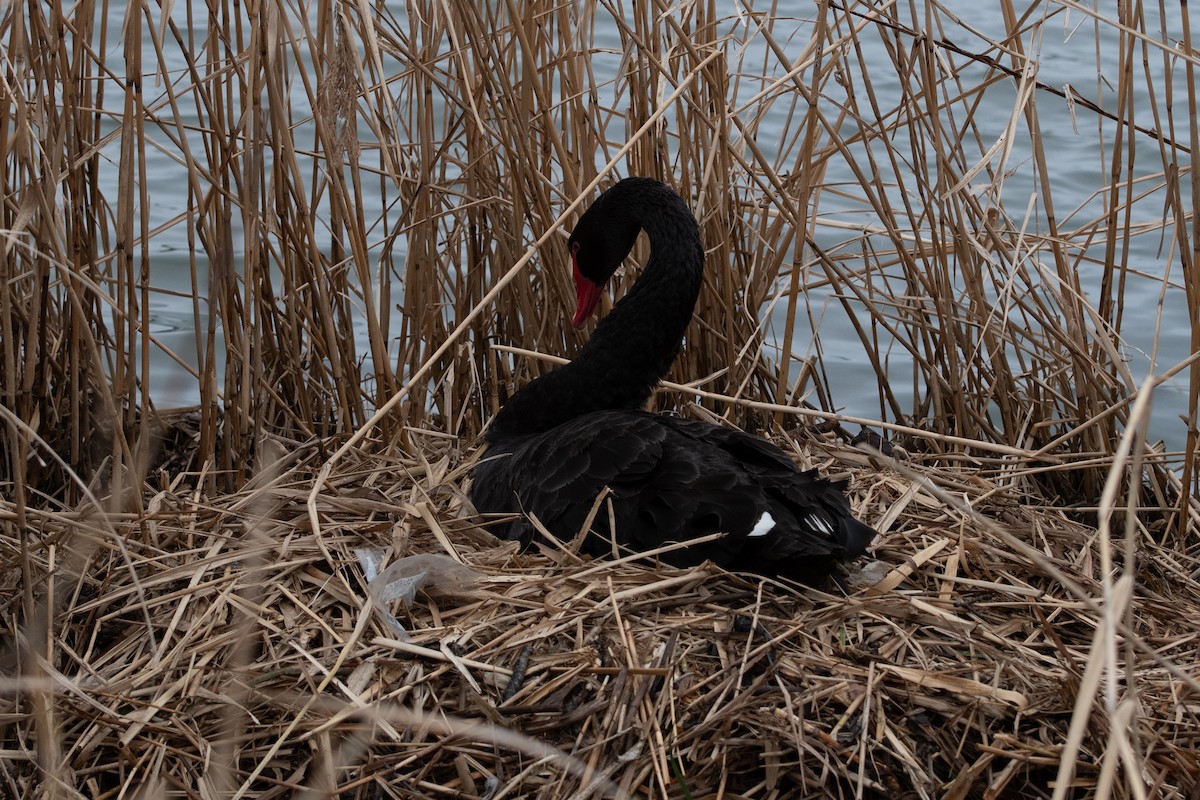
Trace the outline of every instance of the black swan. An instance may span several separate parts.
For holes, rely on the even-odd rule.
[[[538,535],[529,515],[564,542],[580,532],[602,491],[609,490],[581,547],[593,556],[628,550],[643,551],[720,532],[723,537],[661,554],[663,562],[688,567],[708,559],[727,569],[784,576],[811,583],[826,577],[836,562],[862,554],[876,532],[853,517],[841,486],[817,476],[815,470],[801,471],[777,446],[743,431],[640,410],[674,361],[691,318],[702,281],[704,253],[695,217],[677,192],[653,179],[632,177],[614,184],[582,215],[569,240],[578,299],[573,325],[580,327],[594,312],[604,286],[631,250],[640,231],[646,231],[652,250],[643,274],[605,318],[573,361],[529,383],[503,404],[486,435],[487,451],[474,476],[470,497],[479,513],[522,514],[495,532],[526,547]]]

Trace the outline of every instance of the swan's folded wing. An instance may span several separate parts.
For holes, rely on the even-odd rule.
[[[798,468],[788,455],[770,441],[736,428],[715,425],[705,422],[672,417],[662,417],[663,422],[682,434],[694,440],[710,444],[725,451],[738,463],[750,471],[765,470],[772,472],[797,473]]]
[[[708,559],[731,568],[765,571],[771,562],[794,559],[839,559],[861,552],[875,532],[852,518],[840,486],[820,478],[814,471],[800,471],[788,457],[770,442],[734,429],[638,412],[616,411],[589,415],[527,440],[478,472],[473,494],[478,510],[532,514],[559,539],[570,539],[580,532],[599,494],[610,491],[594,521],[583,550],[596,554],[611,552],[614,544],[638,552],[723,532],[725,537],[671,552],[663,560],[685,567]],[[535,528],[521,520],[500,534],[529,543]]]
[[[592,414],[561,425],[544,434],[529,438],[507,451],[502,442],[492,459],[477,469],[472,489],[472,500],[481,513],[522,513],[534,516],[558,537],[570,538],[579,531],[598,495],[608,487],[643,482],[660,462],[666,432],[651,415],[621,411]],[[523,529],[521,535],[509,538],[524,538],[529,532]]]
[[[672,419],[669,424],[688,436],[719,448],[730,456],[730,463],[753,483],[776,523],[774,530],[755,541],[730,542],[745,549],[735,563],[766,558],[781,560],[829,556],[839,560],[861,555],[877,533],[854,517],[844,491],[846,483],[831,481],[821,477],[815,469],[801,471],[788,455],[770,441],[734,428],[712,426],[701,422]]]

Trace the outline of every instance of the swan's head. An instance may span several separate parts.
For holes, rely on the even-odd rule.
[[[571,323],[580,328],[595,311],[604,287],[633,247],[642,225],[629,214],[628,198],[622,196],[626,188],[623,181],[606,192],[584,212],[568,240],[577,294],[577,307]]]

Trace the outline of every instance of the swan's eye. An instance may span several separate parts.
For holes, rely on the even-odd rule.
[[[580,243],[576,241],[571,243],[570,248],[570,252],[572,256],[576,256],[580,249]]]

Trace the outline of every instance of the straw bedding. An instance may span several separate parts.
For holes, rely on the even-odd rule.
[[[236,496],[207,496],[183,473],[146,498],[146,514],[107,520],[83,511],[32,516],[26,561],[17,542],[3,541],[3,625],[17,632],[22,606],[54,610],[24,629],[20,650],[5,646],[6,672],[21,670],[26,692],[4,694],[0,796],[177,797],[647,797],[700,798],[1049,796],[1067,759],[1068,797],[1129,794],[1123,770],[1160,797],[1195,797],[1200,770],[1197,680],[1200,604],[1195,562],[1145,540],[1127,615],[1103,611],[1097,531],[1020,493],[1020,482],[977,471],[923,468],[918,457],[893,465],[810,432],[777,439],[803,463],[850,479],[854,509],[882,531],[871,556],[821,591],[705,567],[683,570],[635,562],[583,561],[564,549],[522,554],[486,534],[464,504],[471,460],[452,440],[415,434],[407,453],[378,443],[351,450],[308,504],[324,448],[278,443],[263,449],[276,463]],[[454,595],[432,593],[392,610],[413,637],[405,643],[369,609],[367,587],[354,550],[385,547],[390,560],[415,553],[449,554],[483,574],[475,586]],[[1093,641],[1108,622],[1116,626],[1115,671]],[[37,761],[56,781],[39,784]]]
[[[1199,562],[1200,274],[1195,224],[1195,45],[1179,19],[1131,4],[1043,3],[996,3],[1003,25],[932,3],[599,3],[319,3],[133,4],[119,26],[109,4],[48,2],[0,10],[4,88],[0,193],[0,683],[0,798],[587,798],[1200,798]],[[803,398],[831,410],[842,344],[858,342],[879,383],[879,419],[909,430],[911,458],[892,465],[810,430],[774,434],[802,465],[849,478],[855,510],[882,533],[870,556],[822,591],[713,570],[579,560],[565,547],[522,555],[491,537],[464,505],[474,437],[512,386],[530,377],[529,354],[574,353],[583,339],[546,314],[572,292],[564,231],[602,183],[636,174],[666,177],[699,213],[709,265],[697,317],[675,369],[678,396],[790,414]],[[483,575],[473,587],[390,608],[412,636],[404,642],[373,604],[357,551],[452,556]],[[1148,442],[1149,399],[1183,389],[1189,411],[1167,451]],[[152,430],[149,410],[179,387],[202,408],[193,425]],[[1065,87],[1054,66],[1092,36],[1096,80]],[[424,428],[336,449],[386,403],[386,425]],[[1067,506],[1101,497],[1113,509],[1132,493],[1171,516]],[[158,315],[158,301],[182,290],[189,313]],[[165,457],[148,469],[142,444],[160,434]],[[1079,151],[1066,172],[1053,169],[1061,147]],[[164,355],[196,377],[162,373]]]

